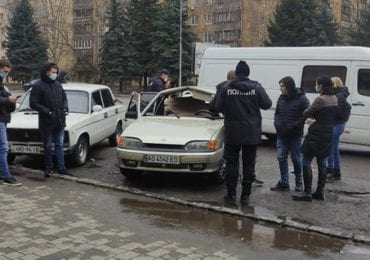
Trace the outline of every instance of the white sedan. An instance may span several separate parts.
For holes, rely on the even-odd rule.
[[[119,165],[122,174],[129,178],[137,176],[141,171],[208,174],[213,176],[217,182],[221,182],[225,179],[223,154],[224,148],[224,135],[223,118],[209,111],[209,103],[215,93],[196,87],[182,87],[165,90],[158,93],[133,93],[130,101],[125,120],[129,123],[118,141],[117,154],[119,161]]]
[[[75,165],[83,165],[87,160],[91,146],[107,138],[112,146],[116,146],[117,137],[121,135],[125,107],[115,99],[110,88],[106,86],[93,84],[81,83],[67,83],[63,85],[68,101],[69,113],[66,118],[66,123],[64,143],[64,148],[65,154],[69,156],[67,159],[71,159]],[[30,90],[24,94],[21,102],[16,111],[12,113],[12,119],[7,128],[9,144],[9,153],[8,160],[13,161],[16,155],[42,155],[43,149],[41,135],[38,129],[38,112],[31,109],[29,105]]]

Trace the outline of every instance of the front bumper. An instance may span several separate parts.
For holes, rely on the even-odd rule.
[[[165,172],[188,173],[210,173],[218,170],[223,159],[223,149],[219,149],[214,152],[201,153],[173,152],[166,152],[131,150],[129,149],[117,148],[117,154],[119,167],[122,169],[126,169],[142,171]],[[149,156],[174,156],[179,158],[179,164],[157,163],[152,163],[144,162],[144,155]]]

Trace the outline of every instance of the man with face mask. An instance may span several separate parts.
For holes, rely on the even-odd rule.
[[[16,103],[17,97],[10,94],[8,90],[4,85],[7,76],[11,69],[11,65],[8,61],[4,59],[0,59],[0,169],[2,174],[1,178],[4,184],[12,186],[20,186],[21,184],[13,177],[11,175],[9,170],[7,158],[8,154],[8,148],[7,131],[6,129],[7,125],[10,121],[11,117],[10,113],[14,111],[16,107]]]
[[[68,106],[65,92],[62,87],[61,83],[56,80],[59,70],[57,65],[53,63],[46,63],[42,68],[40,72],[40,80],[33,84],[30,97],[30,107],[38,111],[39,115],[39,129],[42,135],[44,150],[45,171],[44,173],[45,177],[50,177],[53,169],[52,150],[52,143],[54,142],[56,162],[57,162],[57,170],[59,174],[71,175],[66,170],[64,160],[63,144],[64,140],[64,129],[66,125],[66,116],[68,113]]]

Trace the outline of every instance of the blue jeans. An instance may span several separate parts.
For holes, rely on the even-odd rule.
[[[8,151],[9,147],[8,143],[7,134],[6,128],[7,124],[3,122],[0,122],[0,168],[2,175],[3,180],[8,179],[11,177],[10,173],[7,159],[8,155]]]
[[[289,175],[288,160],[288,156],[289,152],[290,152],[296,178],[295,181],[297,185],[302,183],[302,156],[300,151],[302,143],[302,137],[285,137],[277,136],[277,157],[279,164],[281,178],[280,182],[284,185],[289,186]]]
[[[341,162],[340,158],[339,147],[340,137],[343,133],[345,128],[345,123],[341,124],[337,124],[333,126],[333,131],[332,148],[330,153],[327,159],[328,164],[328,168],[333,168],[340,169]]]
[[[43,141],[44,149],[45,171],[46,172],[51,172],[53,169],[53,157],[52,149],[53,145],[52,145],[54,142],[54,147],[56,160],[57,164],[57,171],[61,173],[65,172],[64,153],[63,149],[64,137],[64,129],[56,129],[54,130],[42,130]]]

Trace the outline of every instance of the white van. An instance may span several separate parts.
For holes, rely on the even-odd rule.
[[[250,78],[261,83],[274,103],[269,111],[263,111],[263,132],[268,138],[272,138],[275,133],[273,122],[277,99],[281,93],[278,82],[282,78],[286,76],[293,76],[297,86],[302,88],[311,102],[318,95],[315,91],[315,81],[319,75],[339,76],[348,88],[351,94],[348,98],[348,102],[352,105],[352,112],[344,133],[341,138],[341,142],[357,146],[370,146],[370,48],[360,47],[254,47],[250,48],[210,48],[206,50],[201,65],[198,86],[213,88],[219,83],[225,80],[227,72],[235,68],[239,60],[245,60],[250,68]]]

